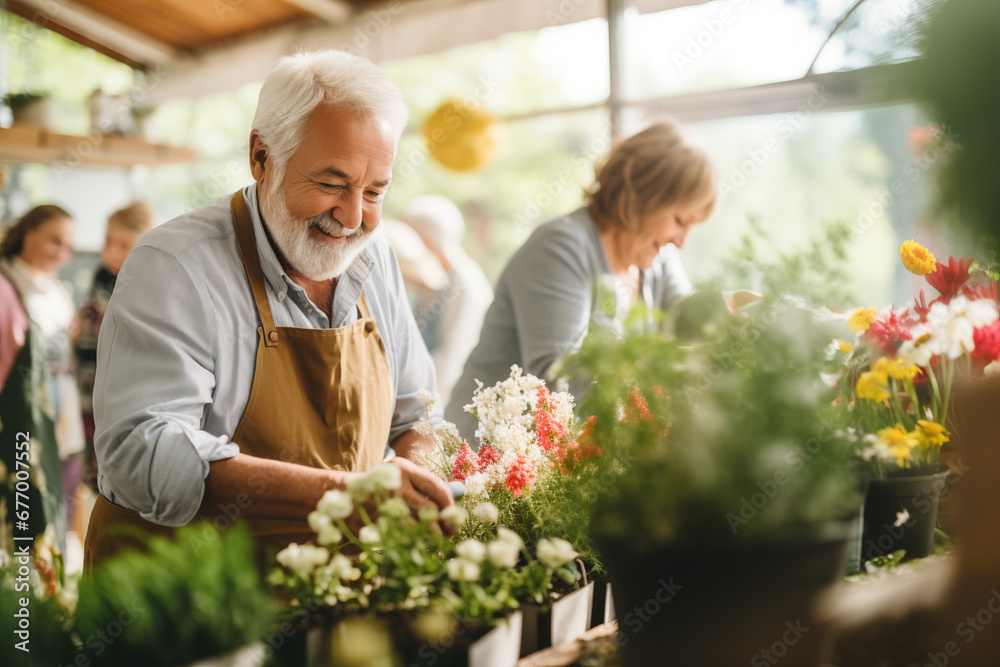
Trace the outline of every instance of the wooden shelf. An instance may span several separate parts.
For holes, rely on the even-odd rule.
[[[16,125],[8,129],[0,128],[0,161],[4,162],[56,164],[61,163],[71,167],[83,164],[90,165],[113,166],[157,165],[192,162],[198,158],[193,149],[149,143],[140,139],[94,134],[87,136],[61,135],[35,126],[25,125]]]

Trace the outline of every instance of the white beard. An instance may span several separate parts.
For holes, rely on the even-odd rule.
[[[320,282],[330,280],[343,274],[359,254],[372,239],[372,233],[364,230],[364,224],[353,230],[345,227],[335,220],[330,211],[305,219],[299,219],[292,216],[278,190],[275,186],[260,201],[261,214],[265,224],[280,252],[293,269],[311,280]],[[330,245],[310,238],[310,230],[313,226],[332,236],[346,236],[345,242],[335,245]]]

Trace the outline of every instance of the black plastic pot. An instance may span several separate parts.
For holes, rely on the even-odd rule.
[[[813,611],[818,594],[845,575],[848,523],[826,524],[818,534],[753,543],[695,544],[664,544],[640,551],[625,543],[596,540],[611,579],[624,665],[677,664],[685,667],[748,664],[774,664],[776,658],[786,667],[816,667],[830,644],[824,628],[815,620]]]
[[[870,480],[864,507],[864,530],[862,540],[862,561],[891,554],[900,549],[906,550],[905,560],[926,557],[932,553],[939,497],[946,485],[949,469],[943,467],[931,474]]]

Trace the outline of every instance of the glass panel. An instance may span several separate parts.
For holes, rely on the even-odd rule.
[[[928,216],[932,194],[931,185],[935,156],[920,152],[926,121],[915,106],[906,105],[854,111],[816,113],[806,119],[790,114],[705,121],[689,125],[709,149],[719,169],[725,196],[713,217],[701,228],[693,229],[682,252],[687,270],[696,281],[715,276],[743,234],[749,231],[748,216],[756,216],[769,236],[769,250],[775,254],[800,248],[820,234],[824,223],[837,220],[848,222],[854,233],[847,250],[850,264],[845,280],[857,301],[827,305],[843,307],[859,303],[877,305],[907,302],[924,283],[904,271],[898,258],[898,246],[905,239],[916,238],[940,258],[969,252],[970,243],[929,225]]]
[[[631,22],[634,38],[630,39],[629,74],[626,84],[630,99],[643,99],[755,85],[797,79],[805,75],[814,57],[831,31],[853,3],[849,0],[716,0],[708,3],[632,17]]]
[[[918,29],[934,5],[942,0],[866,0],[833,35],[818,56],[814,70],[818,72],[844,71],[875,65],[901,62],[918,57],[917,42]]]
[[[606,99],[609,93],[609,73],[607,24],[604,19],[594,19],[530,32],[514,33],[485,42],[455,48],[439,53],[383,63],[383,67],[400,87],[411,110],[412,124],[417,125],[445,100],[452,97],[464,98],[472,94],[493,113],[502,116],[595,103]]]

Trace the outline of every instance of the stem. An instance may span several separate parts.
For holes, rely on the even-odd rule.
[[[364,551],[364,545],[360,542],[349,528],[343,519],[338,518],[336,520],[338,527],[351,543],[362,548]]]

